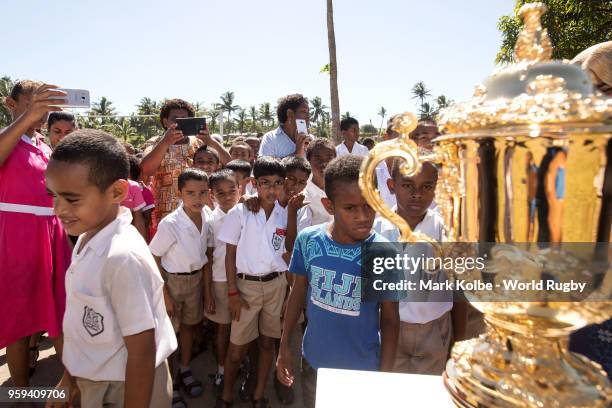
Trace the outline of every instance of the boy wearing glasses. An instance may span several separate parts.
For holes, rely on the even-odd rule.
[[[281,337],[281,313],[287,285],[284,274],[287,269],[287,265],[282,256],[285,251],[285,240],[287,224],[287,210],[278,203],[283,189],[286,174],[284,166],[278,160],[271,157],[259,157],[254,164],[254,174],[261,208],[256,214],[248,210],[244,204],[238,204],[228,212],[218,238],[227,245],[225,261],[228,289],[229,308],[232,319],[230,341],[225,364],[224,388],[222,398],[217,402],[217,406],[229,406],[233,399],[232,392],[240,364],[246,353],[250,342],[258,338],[259,356],[257,373],[257,382],[253,396],[253,407],[267,407],[269,402],[263,397],[273,360],[274,340]]]

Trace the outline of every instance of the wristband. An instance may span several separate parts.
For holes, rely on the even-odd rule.
[[[237,291],[233,291],[235,292],[228,292],[228,297],[231,297],[239,295],[239,292]]]

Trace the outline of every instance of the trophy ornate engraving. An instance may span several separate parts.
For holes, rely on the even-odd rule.
[[[424,160],[440,165],[436,202],[447,226],[449,247],[438,247],[438,251],[460,251],[469,243],[492,243],[489,253],[491,257],[484,270],[465,274],[465,280],[484,273],[495,278],[541,279],[544,273],[556,282],[567,282],[575,278],[589,281],[591,291],[582,297],[571,292],[559,297],[547,297],[546,291],[534,299],[507,298],[498,290],[464,293],[473,306],[484,313],[487,331],[478,338],[455,343],[444,376],[444,383],[458,407],[612,407],[612,388],[600,366],[586,358],[568,351],[568,337],[570,333],[588,324],[601,322],[612,317],[612,282],[609,247],[612,218],[612,100],[595,91],[587,73],[566,61],[551,61],[551,43],[539,20],[546,9],[542,3],[528,3],[519,10],[525,24],[515,47],[516,63],[495,71],[476,91],[472,100],[454,105],[442,112],[439,125],[443,135],[434,140],[435,147],[432,153],[420,153],[408,136],[418,122],[409,112],[396,119],[394,126],[400,135],[397,139],[377,144],[363,164],[359,183],[364,196],[375,210],[398,226],[403,242],[432,242],[429,238],[412,232],[408,224],[384,204],[374,184],[375,167],[385,159],[395,156],[403,161],[400,171],[405,177],[418,173]],[[603,251],[594,249],[585,255],[573,253],[564,246],[569,243],[606,244]],[[458,279],[454,272],[448,279]]]

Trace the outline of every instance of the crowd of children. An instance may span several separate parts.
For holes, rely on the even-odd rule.
[[[217,367],[213,382],[218,407],[230,406],[242,366],[247,373],[239,397],[250,399],[254,407],[268,407],[267,383],[272,371],[279,402],[293,402],[293,358],[289,344],[300,322],[305,322],[301,362],[304,405],[314,407],[317,369],[322,367],[441,374],[452,342],[465,336],[465,308],[447,299],[430,305],[391,301],[361,300],[361,243],[399,239],[397,229],[374,213],[358,188],[359,168],[369,148],[359,142],[359,122],[346,117],[340,125],[344,141],[339,145],[297,131],[296,119],[308,120],[308,101],[298,94],[281,98],[277,108],[279,127],[263,136],[235,140],[228,150],[205,130],[196,135],[184,135],[176,127],[176,118],[195,116],[192,106],[179,98],[166,101],[159,112],[165,134],[147,141],[141,159],[117,139],[101,130],[76,129],[74,117],[57,108],[58,87],[20,80],[6,102],[16,121],[0,132],[0,234],[15,238],[3,241],[0,277],[14,284],[0,286],[0,347],[5,347],[14,385],[28,386],[29,349],[36,346],[35,336],[44,331],[54,338],[65,369],[60,385],[80,393],[82,407],[121,404],[128,406],[186,407],[188,399],[205,393],[206,385],[191,369],[194,340],[201,335],[202,321],[214,332],[213,341]],[[432,164],[415,177],[403,177],[391,159],[377,168],[379,190],[411,227],[440,241],[444,226],[438,214],[431,209],[438,173]],[[436,127],[423,122],[415,134],[416,143],[429,148]],[[51,151],[38,132],[46,118]],[[385,140],[397,136],[389,126]],[[66,234],[75,237],[71,250]]]

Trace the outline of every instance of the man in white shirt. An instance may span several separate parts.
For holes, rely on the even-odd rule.
[[[201,322],[203,315],[203,276],[202,269],[206,266],[210,268],[214,243],[208,210],[205,205],[209,198],[208,177],[203,170],[190,168],[183,171],[178,178],[178,197],[182,200],[182,204],[159,223],[157,231],[151,242],[149,247],[157,262],[165,282],[164,293],[169,314],[173,321],[175,329],[179,328],[179,343],[180,359],[178,375],[174,375],[174,401],[180,401],[179,385],[192,397],[198,397],[202,392],[202,384],[194,378],[190,368],[191,352],[195,325]]]
[[[400,336],[396,356],[394,371],[409,373],[440,375],[444,370],[448,354],[452,341],[463,338],[465,330],[466,305],[460,303],[454,308],[452,292],[436,291],[429,293],[420,290],[417,294],[409,291],[408,296],[399,306],[400,320]],[[390,189],[396,194],[398,204],[392,209],[409,224],[413,231],[423,233],[441,243],[445,232],[445,228],[441,217],[429,208],[433,200],[437,181],[437,171],[432,163],[424,163],[422,172],[412,177],[403,177],[398,169],[402,161],[397,160],[393,167]],[[374,230],[393,242],[399,241],[400,233],[396,226],[386,219],[380,217],[375,221]],[[433,275],[421,271],[406,271],[406,280],[431,279],[438,282],[445,282],[446,276],[442,270]],[[414,245],[408,249],[412,257],[433,256],[427,245]]]
[[[336,156],[336,151],[333,144],[328,139],[318,138],[311,142],[308,147],[306,153],[306,158],[310,162],[312,173],[304,191],[304,203],[308,203],[298,211],[298,223],[297,228],[298,232],[309,226],[321,224],[331,221],[332,217],[326,210],[321,201],[326,195],[324,191],[325,183],[324,171],[327,166]]]
[[[359,138],[359,123],[355,118],[347,117],[340,122],[340,129],[344,141],[336,147],[337,158],[347,154],[350,154],[362,157],[368,155],[369,151],[367,147],[357,142]]]
[[[308,100],[300,94],[294,94],[283,97],[278,101],[277,114],[279,127],[268,132],[262,137],[259,149],[258,157],[270,156],[281,159],[287,156],[294,155],[303,157],[305,152],[306,145],[310,139],[310,136],[304,133],[298,133],[296,119],[305,120],[308,125],[309,121],[309,107]]]
[[[163,302],[163,282],[144,239],[131,224],[132,219],[130,211],[119,206],[127,194],[129,168],[127,152],[116,138],[102,131],[90,129],[76,131],[65,138],[52,155],[46,173],[47,188],[54,196],[54,210],[69,235],[80,235],[74,249],[71,266],[66,274],[66,309],[63,322],[64,339],[62,360],[66,370],[59,387],[74,387],[74,377],[81,393],[81,406],[85,408],[107,406],[167,407],[171,404],[171,383],[166,359],[176,349],[177,343]]]
[[[284,184],[286,173],[283,165],[277,160],[270,157],[262,156],[255,161],[253,173],[256,180],[260,209],[257,213],[250,212],[244,204],[237,204],[225,217],[223,226],[219,235],[219,240],[226,243],[226,253],[225,262],[230,313],[232,317],[230,340],[225,366],[225,377],[223,394],[216,406],[228,406],[233,399],[233,388],[240,364],[248,349],[249,343],[257,338],[259,349],[257,382],[253,397],[253,407],[268,406],[264,394],[273,360],[274,348],[274,340],[281,337],[281,313],[287,285],[284,273],[288,267],[282,256],[285,251],[285,240],[287,224],[287,210],[278,203]]]

